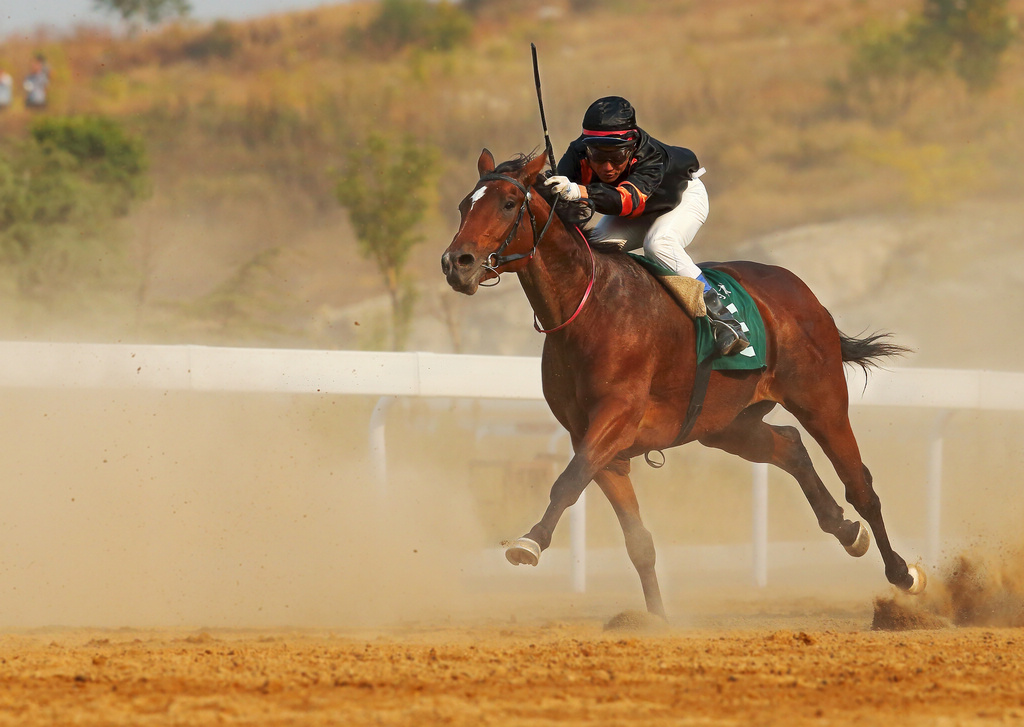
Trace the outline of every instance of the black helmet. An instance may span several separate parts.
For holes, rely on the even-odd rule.
[[[634,110],[628,100],[618,96],[610,96],[599,99],[591,104],[584,115],[582,138],[587,145],[604,146],[625,146],[635,144],[639,137]]]

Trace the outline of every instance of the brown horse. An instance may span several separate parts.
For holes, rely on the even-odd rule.
[[[546,332],[542,361],[543,393],[552,413],[570,434],[575,455],[552,486],[549,504],[539,523],[505,552],[510,563],[536,565],[561,516],[594,479],[612,504],[624,533],[627,552],[639,575],[649,612],[665,616],[656,574],[653,538],[643,523],[629,474],[632,457],[694,440],[758,463],[770,463],[791,474],[800,485],[824,532],[832,534],[854,557],[866,553],[871,537],[860,522],[851,522],[821,481],[795,427],[767,425],[762,419],[778,404],[790,411],[827,454],[845,488],[846,499],[869,525],[879,547],[888,581],[913,594],[924,590],[924,571],[908,564],[891,548],[870,473],[863,464],[848,416],[848,392],[843,363],[871,366],[880,358],[906,350],[871,336],[859,340],[839,333],[831,316],[802,281],[784,268],[750,262],[732,262],[712,265],[734,277],[756,301],[767,331],[766,369],[748,371],[712,371],[703,408],[687,434],[678,442],[694,387],[696,367],[695,324],[652,275],[624,254],[594,254],[580,234],[563,224],[535,185],[547,158],[524,156],[497,166],[486,148],[478,160],[479,183],[460,205],[461,225],[440,262],[451,288],[468,295],[501,272],[516,272],[536,316],[537,329]]]

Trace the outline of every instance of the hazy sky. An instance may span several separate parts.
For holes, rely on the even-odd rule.
[[[0,0],[0,37],[19,32],[30,32],[40,25],[49,25],[61,30],[71,29],[77,24],[97,24],[111,21],[111,16],[94,10],[94,0]],[[199,20],[228,19],[239,19],[336,3],[343,0],[190,0],[192,11],[191,16]]]

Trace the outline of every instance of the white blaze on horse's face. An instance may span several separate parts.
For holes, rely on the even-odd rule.
[[[487,190],[487,186],[483,186],[476,190],[470,199],[471,203],[470,210],[476,205],[474,204],[483,197]]]

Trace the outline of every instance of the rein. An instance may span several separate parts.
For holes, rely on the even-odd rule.
[[[582,232],[578,227],[576,229],[584,240],[591,258],[592,268],[590,280],[583,296],[576,310],[571,317],[562,323],[550,329],[542,329],[539,325],[539,321],[534,313],[534,327],[538,332],[547,334],[560,330],[569,324],[580,314],[592,291],[596,278],[596,262],[593,251]]]
[[[495,181],[505,181],[516,187],[523,194],[524,199],[516,218],[505,239],[495,252],[489,255],[482,267],[493,272],[500,281],[500,274],[497,269],[504,265],[524,258],[529,260],[535,255],[539,245],[555,217],[555,208],[560,198],[556,197],[551,206],[548,218],[538,235],[536,221],[530,202],[530,191],[523,184],[513,177],[498,173],[489,173],[480,178],[480,182]],[[593,251],[582,232],[575,228],[583,239],[591,258],[592,268],[589,283],[576,310],[569,319],[550,329],[542,329],[534,313],[534,327],[538,332],[547,334],[561,330],[578,317],[589,297],[595,284],[596,274],[596,262]],[[502,254],[515,238],[525,212],[529,215],[533,237],[533,245],[529,253],[519,253],[506,256]]]

